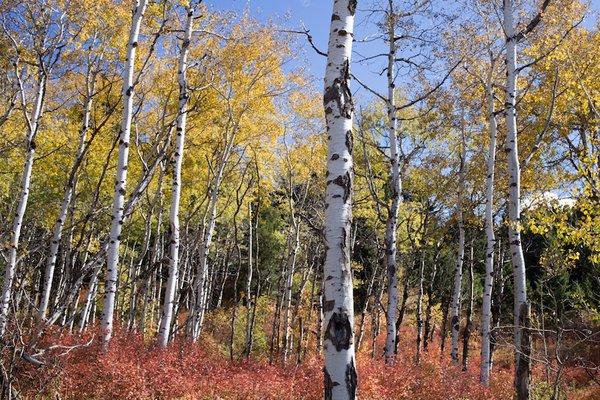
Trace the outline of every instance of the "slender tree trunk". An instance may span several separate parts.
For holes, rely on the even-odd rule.
[[[372,313],[372,324],[371,347],[371,358],[374,359],[377,355],[377,339],[379,335],[380,331],[381,319],[381,309],[380,305],[383,296],[384,286],[383,282],[381,282],[376,293],[375,302],[375,306]]]
[[[500,328],[500,324],[502,309],[502,304],[504,296],[504,247],[503,249],[501,238],[498,238],[498,260],[495,275],[497,272],[496,287],[492,301],[492,327],[490,334],[490,353],[489,357],[490,369],[490,373],[493,369],[493,359],[494,351],[497,345]]]
[[[422,339],[423,325],[422,312],[422,301],[424,289],[424,279],[425,257],[424,250],[421,251],[421,256],[419,272],[419,284],[417,301],[416,314],[416,323],[417,327],[416,332],[416,350],[415,361],[417,365],[420,364],[421,349]],[[426,337],[422,340],[426,341]]]
[[[462,367],[463,371],[467,371],[468,367],[469,347],[469,341],[471,333],[472,318],[473,302],[474,302],[473,295],[473,286],[474,288],[473,278],[474,258],[473,239],[471,239],[470,248],[469,271],[469,301],[466,314],[466,321],[465,328],[463,332],[463,348]]]
[[[494,192],[494,176],[496,152],[497,127],[494,107],[493,80],[494,63],[492,58],[485,89],[486,94],[489,136],[489,142],[487,162],[485,223],[486,241],[485,276],[484,282],[482,306],[481,331],[482,338],[481,343],[481,357],[480,382],[488,387],[489,384],[491,365],[490,339],[491,325],[491,314],[492,294],[494,282],[494,252],[495,242],[493,208]]]
[[[244,356],[248,358],[252,350],[253,336],[252,338],[253,317],[252,312],[253,306],[251,290],[253,270],[253,220],[252,205],[251,201],[248,205],[248,224],[249,228],[248,235],[248,268],[246,278],[246,309],[247,307],[245,341]]]
[[[283,324],[284,333],[283,352],[283,362],[286,363],[291,344],[292,327],[291,304],[292,296],[293,278],[295,273],[296,259],[300,243],[300,235],[299,226],[296,222],[294,226],[294,235],[293,244],[291,244],[291,253],[289,256],[286,271],[284,295],[283,308],[284,313]]]
[[[350,256],[350,233],[352,217],[351,201],[352,197],[352,135],[353,103],[349,85],[354,23],[354,16],[357,4],[356,0],[334,0],[329,39],[323,98],[328,136],[328,151],[325,226],[326,253],[324,271],[324,294],[323,303],[325,332],[324,337],[325,354],[324,379],[324,398],[334,400],[355,399],[357,390],[357,375],[355,366],[353,289]]]
[[[283,301],[282,289],[282,285],[285,285],[285,281],[284,277],[285,271],[285,267],[282,266],[282,272],[279,276],[277,285],[277,289],[276,302],[272,324],[271,331],[271,335],[269,357],[269,362],[270,366],[273,363],[274,355],[279,352],[279,331],[281,315],[281,309]]]
[[[237,286],[240,274],[242,262],[241,255],[241,250],[240,245],[238,240],[237,227],[237,211],[234,217],[235,233],[235,244],[237,255],[237,260],[238,264],[236,270],[233,286],[233,300],[232,315],[230,325],[230,334],[229,353],[230,361],[233,361],[234,357],[235,341],[235,328],[237,319],[238,299],[238,295]]]
[[[200,259],[197,268],[197,278],[195,290],[196,294],[196,302],[193,313],[192,340],[196,342],[200,335],[206,309],[206,303],[208,296],[207,291],[208,271],[208,258],[216,224],[218,195],[228,155],[229,151],[227,146],[225,150],[212,186],[210,190],[210,194],[209,203],[206,216],[208,217],[208,221],[204,225],[202,240],[200,244]]]
[[[460,158],[459,181],[457,212],[458,218],[459,240],[458,246],[457,263],[454,279],[454,286],[452,300],[452,318],[451,322],[452,336],[452,344],[451,355],[452,361],[455,365],[459,363],[459,333],[460,327],[461,291],[463,271],[463,266],[465,242],[465,233],[463,219],[463,214],[462,205],[464,193],[464,176],[466,149],[464,127],[461,131],[461,151]],[[462,118],[464,123],[464,115]]]
[[[508,158],[509,192],[508,210],[509,218],[508,231],[513,270],[514,284],[514,324],[515,368],[515,392],[519,400],[528,399],[529,395],[530,378],[529,374],[530,366],[530,361],[524,353],[523,342],[523,328],[522,323],[528,318],[520,316],[523,311],[528,309],[528,305],[526,289],[526,271],[521,239],[521,232],[520,218],[521,214],[520,193],[520,168],[518,152],[516,108],[517,54],[517,39],[513,17],[514,0],[504,0],[503,15],[503,27],[506,37],[506,66],[507,70],[505,106],[505,113],[507,130],[506,147]]]
[[[186,79],[190,41],[192,36],[195,5],[191,2],[186,11],[187,15],[179,61],[178,72],[179,94],[179,107],[177,119],[176,137],[171,196],[170,215],[169,271],[163,307],[161,324],[158,337],[159,346],[165,348],[169,340],[171,324],[173,316],[173,303],[178,282],[179,270],[180,231],[179,210],[181,187],[181,172],[185,142],[186,127],[189,97]]]
[[[361,343],[364,335],[365,329],[365,323],[367,311],[370,303],[370,299],[373,294],[373,290],[375,283],[375,281],[379,273],[379,262],[374,266],[371,278],[367,287],[367,291],[365,297],[365,302],[362,308],[360,315],[359,331],[357,337],[356,344],[356,348],[360,350]]]
[[[317,313],[316,340],[316,353],[318,357],[321,357],[323,348],[323,320],[324,318],[323,307],[324,284],[322,280],[317,297]]]
[[[113,203],[113,211],[112,222],[107,251],[107,272],[105,286],[105,295],[101,326],[103,338],[103,350],[107,351],[113,328],[113,318],[118,276],[119,249],[122,227],[124,220],[124,202],[126,190],[128,156],[129,152],[129,141],[133,111],[134,71],[135,60],[141,23],[147,4],[149,0],[136,0],[127,50],[126,64],[123,73],[123,91],[124,105],[122,121],[119,136],[119,157],[117,165]]]
[[[449,296],[443,296],[441,307],[443,316],[442,321],[442,325],[440,331],[440,339],[441,337],[440,346],[440,352],[443,356],[445,349],[445,345],[447,336],[448,318],[449,311],[450,305],[451,300]]]
[[[423,349],[426,353],[428,350],[428,345],[433,335],[433,330],[431,324],[432,315],[433,299],[434,286],[437,273],[437,265],[440,252],[439,245],[442,243],[438,242],[432,265],[432,268],[429,283],[427,289],[427,304],[425,314],[425,318],[423,340]]]
[[[403,280],[403,290],[402,297],[400,305],[400,309],[398,313],[398,317],[395,323],[396,338],[395,342],[395,346],[394,352],[397,353],[397,347],[400,339],[400,335],[402,323],[405,315],[406,314],[407,302],[409,296],[409,292],[410,274],[415,265],[410,266],[406,268]],[[414,264],[414,257],[412,262]]]
[[[398,215],[401,193],[401,181],[399,165],[397,134],[397,123],[394,90],[394,74],[396,46],[395,35],[395,15],[393,7],[393,1],[389,0],[388,23],[388,38],[389,46],[387,72],[388,94],[387,101],[388,125],[388,134],[390,149],[391,202],[388,212],[388,218],[386,223],[385,242],[385,254],[388,282],[388,301],[386,314],[387,322],[385,357],[386,363],[391,362],[396,352],[398,335],[396,331],[396,326],[398,303],[398,285],[396,251],[397,247],[396,242]]]
[[[35,140],[38,132],[39,123],[43,110],[46,85],[46,76],[44,71],[40,68],[38,72],[39,76],[37,84],[37,91],[35,99],[33,115],[30,117],[27,111],[24,87],[19,77],[19,82],[23,112],[28,125],[27,142],[26,140],[27,150],[21,184],[21,190],[15,216],[13,222],[10,237],[8,260],[5,267],[2,294],[0,300],[0,338],[4,335],[8,319],[12,290],[18,259],[18,253],[19,243],[24,215],[27,207],[29,196],[32,172],[36,146]]]
[[[90,120],[92,109],[92,101],[95,89],[95,78],[89,65],[86,80],[86,94],[84,104],[84,109],[82,127],[80,132],[79,143],[74,163],[69,174],[58,217],[54,225],[52,238],[46,265],[42,295],[39,309],[38,310],[38,321],[43,321],[46,315],[50,297],[55,266],[64,225],[67,218],[67,214],[70,208],[76,184],[76,175],[84,157],[87,144],[86,139],[90,124]],[[71,233],[73,232],[73,228],[71,228]]]

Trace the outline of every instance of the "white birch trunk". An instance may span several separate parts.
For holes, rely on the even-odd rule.
[[[422,306],[424,290],[424,279],[425,261],[425,257],[424,250],[421,250],[421,256],[419,272],[419,282],[417,302],[416,311],[416,323],[417,327],[416,342],[416,348],[415,363],[420,365],[421,349],[422,341],[426,341],[427,339],[425,336],[422,340],[423,329]]]
[[[94,82],[95,78],[89,69],[86,79],[86,96],[84,104],[84,115],[80,134],[79,143],[74,163],[67,179],[66,188],[61,205],[58,217],[53,228],[53,234],[46,264],[43,286],[43,290],[40,305],[38,312],[38,319],[40,322],[45,319],[48,307],[58,252],[65,222],[67,218],[67,214],[71,205],[76,186],[76,175],[84,155],[86,144],[87,133],[89,129],[92,109],[92,101],[95,87]]]
[[[451,308],[451,356],[453,364],[458,365],[459,361],[459,340],[460,318],[463,268],[465,245],[465,234],[463,218],[463,202],[465,179],[464,175],[466,151],[464,126],[461,130],[461,147],[459,177],[459,183],[457,207],[457,211],[459,235],[457,262],[454,279],[454,284]]]
[[[327,63],[324,82],[324,105],[328,137],[328,149],[325,228],[326,255],[324,269],[324,294],[323,298],[325,363],[324,370],[324,398],[335,400],[355,399],[357,390],[357,375],[355,365],[354,332],[354,315],[352,276],[350,253],[350,232],[352,216],[352,134],[353,104],[349,84],[356,0],[334,0],[329,39]]]
[[[193,315],[192,340],[196,342],[200,335],[206,310],[206,306],[208,291],[208,259],[214,233],[216,223],[218,198],[220,187],[222,181],[226,163],[230,155],[233,142],[233,137],[230,142],[226,144],[211,190],[209,202],[207,211],[208,221],[205,225],[200,246],[200,258],[197,269],[196,285],[195,290],[196,294],[196,298]]]
[[[165,294],[161,324],[159,331],[159,345],[164,348],[169,340],[171,323],[173,316],[173,303],[178,283],[179,266],[180,229],[179,210],[181,187],[181,172],[185,142],[185,137],[187,117],[187,109],[189,98],[186,75],[188,64],[188,58],[190,42],[192,35],[195,6],[190,4],[187,9],[187,16],[183,41],[180,54],[178,72],[179,92],[179,107],[176,130],[175,159],[173,171],[170,211],[170,238],[169,271]]]
[[[248,267],[246,279],[246,308],[247,306],[245,345],[244,354],[248,358],[252,350],[253,337],[252,336],[253,325],[252,300],[251,289],[253,273],[253,224],[252,201],[248,205],[248,225],[249,229],[248,234]],[[222,298],[223,287],[221,287],[219,298]],[[258,208],[257,210],[256,220],[258,224]]]
[[[31,177],[33,166],[36,146],[35,141],[38,131],[39,123],[42,113],[44,101],[46,82],[46,77],[44,72],[40,68],[36,95],[35,100],[33,114],[30,120],[27,112],[24,87],[19,76],[19,86],[21,97],[21,103],[28,127],[27,140],[27,152],[23,172],[20,196],[12,226],[10,238],[8,261],[5,267],[2,292],[0,300],[0,337],[4,336],[8,318],[13,283],[15,275],[18,256],[18,249],[24,215],[27,207],[30,189]]]
[[[520,215],[521,211],[520,200],[520,168],[518,152],[516,111],[517,51],[517,40],[513,17],[514,0],[504,0],[503,15],[503,26],[506,37],[506,64],[507,72],[505,106],[505,113],[507,130],[506,147],[508,158],[509,190],[509,200],[508,204],[509,224],[508,230],[514,282],[514,324],[515,368],[515,388],[528,387],[529,377],[528,362],[522,355],[522,342],[523,330],[521,312],[527,308],[526,279],[526,273],[520,233]],[[530,398],[527,388],[525,393],[517,393],[517,398]]]
[[[135,60],[139,34],[141,24],[148,0],[137,0],[133,15],[127,51],[126,65],[123,74],[123,93],[124,103],[123,116],[119,136],[119,155],[115,180],[115,189],[113,201],[113,213],[107,253],[107,272],[105,286],[105,296],[102,317],[101,327],[103,338],[103,347],[106,351],[112,335],[113,325],[113,319],[118,273],[119,251],[124,214],[124,203],[126,188],[130,133],[133,110],[134,72]]]
[[[487,161],[485,222],[486,242],[485,276],[484,283],[482,305],[481,336],[482,334],[481,347],[481,357],[480,382],[488,387],[491,369],[490,341],[491,323],[491,306],[494,272],[494,253],[495,241],[493,211],[494,181],[494,175],[496,151],[497,124],[495,115],[493,90],[492,86],[493,82],[493,73],[494,65],[492,61],[488,75],[485,89],[486,94],[489,136],[489,144]]]
[[[300,246],[300,234],[299,225],[294,221],[294,238],[290,248],[290,254],[287,262],[285,282],[285,288],[283,305],[284,311],[283,325],[284,333],[283,356],[283,363],[287,362],[288,355],[290,351],[291,343],[292,326],[291,307],[292,293],[293,279],[295,272],[297,254]],[[291,218],[295,221],[294,217]]]
[[[397,336],[396,328],[398,304],[398,290],[397,261],[396,257],[397,251],[397,230],[398,214],[401,192],[401,180],[399,166],[397,135],[397,123],[394,93],[394,72],[396,47],[394,38],[395,34],[395,24],[394,11],[390,0],[388,36],[389,46],[387,74],[388,88],[387,108],[388,116],[388,133],[390,149],[390,171],[392,191],[391,198],[391,203],[388,213],[385,236],[385,256],[388,282],[387,286],[388,294],[386,334],[385,356],[386,362],[390,362],[395,353]]]

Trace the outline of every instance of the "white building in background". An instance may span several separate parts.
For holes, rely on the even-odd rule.
[[[523,198],[522,203],[524,209],[528,209],[537,207],[541,205],[549,205],[554,204],[558,205],[562,207],[572,207],[576,204],[576,199],[572,197],[565,197],[561,198],[555,193],[550,191],[546,191],[541,193],[533,194]]]

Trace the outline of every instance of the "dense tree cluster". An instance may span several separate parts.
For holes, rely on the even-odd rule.
[[[564,368],[574,365],[597,378],[600,360],[581,356],[582,348],[598,349],[600,251],[600,33],[585,3],[568,0],[520,1],[481,0],[456,3],[463,13],[429,0],[334,0],[327,51],[319,51],[308,31],[287,30],[274,23],[262,23],[248,16],[216,11],[199,1],[13,0],[0,4],[0,222],[2,285],[0,304],[1,377],[3,397],[19,396],[15,362],[43,365],[44,336],[56,330],[84,336],[98,328],[102,352],[109,352],[114,331],[135,333],[165,349],[177,339],[199,344],[216,341],[231,360],[265,357],[271,363],[301,363],[309,354],[324,355],[324,396],[328,399],[354,399],[361,390],[355,353],[364,351],[390,365],[399,365],[411,334],[415,364],[419,364],[438,336],[442,354],[467,371],[475,347],[480,350],[480,383],[487,387],[494,375],[493,356],[500,347],[514,352],[514,388],[517,399],[530,399],[532,361],[543,366],[553,399],[562,398]],[[303,48],[328,57],[323,90],[305,70]],[[374,72],[370,77],[352,73],[356,64]]]

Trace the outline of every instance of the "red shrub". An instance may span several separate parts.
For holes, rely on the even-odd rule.
[[[297,365],[293,362],[286,365],[270,365],[264,360],[251,360],[244,362],[230,362],[222,355],[216,342],[207,340],[194,345],[184,341],[177,341],[164,350],[156,348],[154,341],[146,341],[139,335],[117,330],[108,353],[102,354],[97,343],[87,347],[69,348],[78,343],[84,343],[91,338],[90,333],[82,337],[63,335],[51,331],[45,338],[46,345],[60,343],[60,347],[56,347],[44,356],[48,365],[38,370],[23,364],[19,367],[19,388],[26,397],[59,395],[64,399],[261,399],[322,399],[322,361],[314,356]],[[484,388],[478,383],[479,363],[475,349],[468,371],[464,372],[449,362],[449,357],[440,355],[439,346],[434,342],[418,367],[414,365],[414,346],[411,329],[407,329],[402,336],[406,338],[399,345],[399,355],[393,365],[385,365],[381,358],[371,359],[369,348],[358,354],[359,391],[361,399],[429,399],[436,400],[469,399],[473,400],[508,399],[512,397],[512,368],[498,367],[494,371],[490,388]],[[598,393],[587,387],[577,392],[579,398],[591,399]],[[564,377],[577,383],[582,379],[580,374],[569,370]],[[503,356],[510,359],[510,353]]]

